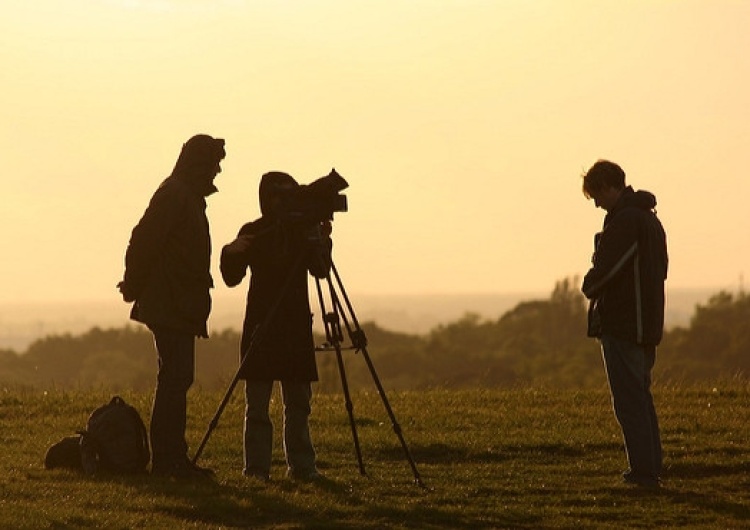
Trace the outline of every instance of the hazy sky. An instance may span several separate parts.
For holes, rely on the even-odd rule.
[[[748,197],[750,193],[750,2],[738,0],[663,1],[465,0],[267,0],[4,0],[0,28],[0,149],[4,205],[0,214],[2,301],[117,299],[127,239],[157,186],[171,171],[183,141],[198,132],[226,138],[228,154],[217,182],[220,192],[208,199],[214,249],[213,267],[218,297],[228,292],[218,273],[219,248],[233,238],[240,225],[259,216],[256,185],[263,171],[284,170],[306,183],[335,168],[349,181],[349,213],[337,214],[334,226],[335,260],[350,294],[550,291],[557,279],[585,273],[603,214],[580,194],[580,174],[600,157],[620,162],[633,186],[655,192],[669,239],[671,262],[669,287],[737,288],[750,265]]]

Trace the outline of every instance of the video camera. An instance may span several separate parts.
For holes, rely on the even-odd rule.
[[[346,212],[348,207],[347,202],[347,197],[339,192],[348,187],[347,181],[337,173],[333,168],[329,174],[306,185],[302,185],[284,192],[280,206],[282,217],[296,223],[307,224],[314,224],[333,219],[333,213],[338,212]]]

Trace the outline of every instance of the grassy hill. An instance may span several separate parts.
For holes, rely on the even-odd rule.
[[[721,384],[660,387],[655,392],[665,446],[665,488],[654,493],[621,484],[619,476],[626,463],[606,387],[584,391],[521,387],[508,390],[431,390],[423,392],[396,392],[388,396],[426,488],[419,488],[379,397],[375,392],[358,392],[352,396],[367,477],[360,475],[342,396],[335,393],[315,396],[312,430],[326,482],[302,485],[285,478],[279,439],[280,407],[278,395],[273,404],[277,433],[271,484],[261,485],[242,478],[242,392],[237,388],[200,460],[217,471],[216,482],[182,483],[146,476],[89,478],[73,472],[43,469],[44,452],[50,444],[84,426],[89,413],[112,396],[106,391],[49,391],[19,388],[0,388],[0,423],[3,435],[0,456],[0,528],[417,528],[421,529],[534,528],[747,528],[750,524],[750,383],[738,379]],[[196,448],[224,393],[195,390],[189,396],[189,443]],[[123,396],[148,418],[151,393],[124,392]]]

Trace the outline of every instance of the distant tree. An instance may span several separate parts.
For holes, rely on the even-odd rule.
[[[742,291],[736,295],[721,291],[710,298],[705,305],[698,304],[687,328],[678,327],[666,333],[659,351],[660,361],[659,365],[662,376],[682,380],[696,380],[721,377],[747,376],[750,372],[750,297]]]
[[[17,383],[28,379],[25,375],[24,367],[19,355],[15,351],[4,349],[0,351],[0,384],[6,384]]]
[[[376,374],[385,388],[392,389],[403,389],[412,388],[420,379],[420,369],[426,360],[424,354],[424,338],[419,336],[386,330],[372,322],[365,322],[361,326],[368,342],[367,350]],[[345,376],[351,388],[360,388],[373,389],[373,378],[362,353],[349,348],[352,340],[346,335],[342,343]],[[318,352],[317,358],[320,380],[316,387],[319,392],[338,392],[342,390],[341,375],[339,370],[335,352],[330,350]],[[324,344],[325,337],[318,337],[317,344]]]
[[[155,379],[155,369],[141,357],[134,356],[123,350],[112,350],[102,349],[94,351],[86,356],[76,380],[77,386],[85,387],[89,386],[95,387],[110,388],[114,393],[129,389],[144,392],[153,388]]]
[[[227,386],[234,377],[239,366],[240,358],[240,333],[232,329],[226,329],[220,332],[212,331],[208,340],[197,340],[196,345],[196,386],[207,388],[222,388]]]
[[[493,350],[493,322],[482,321],[479,315],[472,313],[467,313],[456,322],[439,326],[429,333],[425,346],[426,362],[421,366],[423,386],[466,386],[478,384],[481,374],[487,375],[488,360]]]
[[[494,321],[482,321],[478,315],[468,314],[455,323],[438,327],[429,334],[425,348],[431,358],[436,360],[430,383],[447,386],[503,385],[543,381],[560,386],[577,386],[598,380],[600,364],[596,343],[585,336],[586,322],[586,302],[577,287],[577,278],[567,278],[556,283],[549,299],[523,301]]]
[[[467,313],[454,322],[440,325],[424,336],[388,331],[370,321],[361,326],[368,340],[368,353],[384,389],[417,389],[431,387],[462,387],[540,384],[561,387],[589,387],[603,384],[601,354],[597,341],[586,337],[586,301],[578,290],[578,278],[566,278],[556,283],[548,299],[523,301],[495,320],[484,320],[477,314]],[[123,389],[147,390],[153,388],[157,362],[152,336],[145,327],[127,325],[118,329],[93,328],[79,337],[68,334],[49,336],[32,343],[24,354],[18,354],[10,350],[0,350],[0,384],[70,387],[102,386],[117,391]],[[669,379],[694,381],[746,375],[750,373],[750,299],[743,291],[736,295],[720,292],[698,307],[688,326],[668,330],[659,348],[655,376]],[[211,389],[226,388],[238,369],[240,335],[237,330],[213,331],[210,338],[196,342],[196,386]],[[361,352],[350,350],[349,336],[342,343],[347,381],[351,389],[373,388],[373,379]],[[340,372],[333,351],[320,351],[318,355],[319,380],[317,392],[341,392]],[[317,344],[325,342],[324,336],[316,335]]]
[[[501,348],[507,352],[517,382],[543,382],[558,386],[584,386],[599,380],[601,363],[597,343],[586,336],[586,302],[578,287],[578,278],[567,278],[557,282],[548,300],[523,302],[501,317],[498,323],[500,330],[499,336],[503,338]]]

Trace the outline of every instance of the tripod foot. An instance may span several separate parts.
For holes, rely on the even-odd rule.
[[[434,491],[434,488],[431,488],[426,485],[421,479],[422,478],[415,478],[414,483],[419,487],[427,491]]]

